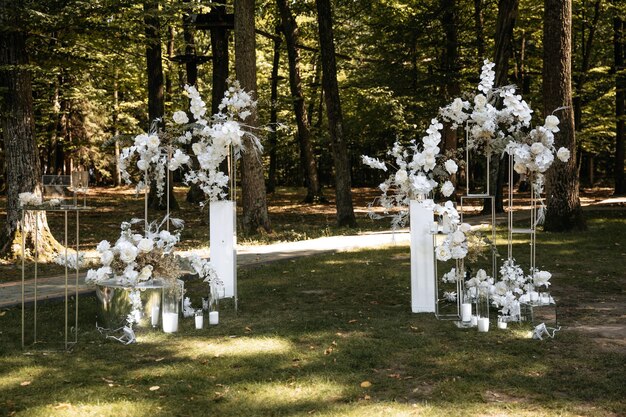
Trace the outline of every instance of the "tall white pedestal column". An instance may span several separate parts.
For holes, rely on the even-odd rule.
[[[432,209],[423,208],[417,201],[412,200],[410,203],[410,224],[411,246],[411,307],[413,313],[427,312],[434,313],[436,309],[435,301],[434,252],[433,238],[430,232],[431,225],[433,221],[434,217]]]
[[[224,284],[224,297],[229,298],[237,298],[236,254],[235,217],[235,202],[228,200],[210,202],[210,256],[211,262],[219,278]]]

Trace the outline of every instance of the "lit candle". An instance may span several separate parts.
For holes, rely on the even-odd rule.
[[[485,317],[480,317],[482,318],[478,318],[478,331],[481,332],[488,332],[489,328],[489,319]]]
[[[163,322],[162,327],[163,325],[163,331],[166,333],[170,333],[177,332],[178,328],[178,314],[176,313],[163,313],[163,319],[162,317]]]
[[[203,315],[201,314],[195,316],[195,328],[199,330],[203,328]]]
[[[219,322],[219,312],[217,311],[213,311],[209,313],[209,324],[212,325],[217,325]]]
[[[159,320],[159,310],[160,310],[158,305],[154,305],[156,306],[152,306],[151,311],[151,325],[154,327],[158,326]]]
[[[461,318],[462,322],[471,322],[472,318],[472,307],[471,303],[462,303],[461,308]]]

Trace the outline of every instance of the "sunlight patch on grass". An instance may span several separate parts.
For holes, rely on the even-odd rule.
[[[245,389],[238,393],[238,401],[243,401],[253,408],[267,408],[274,409],[286,406],[291,406],[301,403],[311,403],[313,408],[316,405],[324,405],[341,401],[345,399],[346,391],[345,387],[332,381],[315,379],[311,380],[294,380],[290,382],[263,383],[253,384],[246,384]]]
[[[189,358],[196,358],[202,356],[244,357],[260,355],[283,355],[288,353],[293,350],[293,345],[289,342],[283,339],[275,337],[243,337],[239,338],[216,340],[210,342],[198,341],[186,341],[180,344],[180,348],[176,354],[176,357]]]
[[[18,387],[22,384],[22,386],[31,388],[30,387],[36,386],[37,380],[43,376],[49,370],[43,367],[22,367],[1,375],[0,380],[0,390]]]
[[[29,409],[27,415],[34,417],[38,416],[71,417],[79,416],[83,417],[98,416],[134,417],[151,416],[162,414],[161,408],[152,402],[135,400],[131,401],[124,400],[118,401],[104,401],[94,400],[98,404],[74,404],[70,402],[59,402],[42,406],[34,407]]]

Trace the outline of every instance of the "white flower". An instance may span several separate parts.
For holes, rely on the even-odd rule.
[[[466,239],[465,235],[462,231],[458,230],[452,233],[452,242],[458,244],[463,243]]]
[[[563,162],[567,162],[568,161],[570,157],[570,153],[569,149],[565,148],[566,147],[561,147],[557,152],[557,158]]]
[[[144,281],[148,280],[152,276],[153,266],[151,265],[145,265],[139,273],[137,277],[138,281]]]
[[[471,229],[471,225],[467,223],[463,223],[459,226],[459,230],[464,233],[466,233],[470,231]]]
[[[520,162],[516,162],[514,165],[514,171],[521,175],[522,174],[526,174],[527,172],[527,168],[525,164]]]
[[[455,302],[457,298],[457,296],[456,292],[446,292],[448,291],[444,292],[443,297],[446,301],[451,302]]]
[[[552,275],[550,272],[546,271],[536,271],[533,277],[533,281],[536,286],[546,286],[546,287],[550,285],[549,281]]]
[[[172,115],[173,121],[177,124],[186,124],[190,121],[187,115],[184,111],[177,111]]]
[[[102,252],[109,250],[111,248],[110,243],[106,240],[102,240],[97,246],[97,251]]]
[[[34,205],[38,205],[42,204],[42,200],[41,197],[29,192],[23,192],[25,193],[20,193],[18,197],[20,204],[20,206]]]
[[[457,279],[456,274],[456,268],[452,268],[450,271],[442,276],[442,281],[445,283],[455,283]]]
[[[104,250],[100,255],[100,260],[103,266],[110,266],[110,265],[113,260],[114,256],[113,252],[109,250]]]
[[[405,183],[408,179],[408,174],[406,170],[402,169],[401,169],[397,171],[395,175],[395,180],[396,184],[401,184]]]
[[[125,263],[129,263],[133,262],[136,258],[138,252],[136,247],[132,243],[125,241],[120,241],[116,246],[117,251],[118,249],[120,259]]]
[[[152,251],[154,247],[154,241],[150,239],[146,238],[142,238],[137,245],[137,249],[141,252],[146,253]]]
[[[446,197],[449,197],[454,191],[454,186],[451,181],[447,181],[442,185],[441,190],[442,194]]]
[[[548,115],[545,120],[544,127],[554,133],[559,132],[559,130],[558,126],[560,122],[557,116],[552,115]]]
[[[363,164],[375,169],[379,169],[387,172],[387,168],[384,162],[381,161],[376,158],[369,157],[365,155],[362,155],[362,160]]]
[[[139,148],[146,146],[148,139],[148,135],[142,133],[142,134],[137,135],[135,138],[134,145]]]
[[[153,150],[157,149],[160,144],[160,140],[159,140],[158,136],[153,134],[149,136],[146,142],[146,146],[150,149]]]
[[[450,250],[447,245],[443,245],[437,246],[437,247],[435,251],[437,260],[445,262],[446,261],[452,258],[452,254]]]
[[[456,173],[458,170],[458,166],[454,160],[453,160],[450,159],[445,162],[445,168],[448,172],[448,173],[452,175]]]
[[[433,186],[429,179],[424,175],[420,173],[420,174],[412,176],[411,181],[412,186],[417,194],[427,194],[432,190]]]
[[[141,171],[145,171],[148,170],[149,165],[148,161],[144,160],[145,159],[141,159],[137,161],[137,168],[141,170]]]
[[[532,154],[537,155],[543,153],[545,149],[544,145],[542,143],[536,142],[531,145],[530,150]]]
[[[454,259],[463,259],[467,254],[467,248],[463,245],[459,245],[457,246],[453,246],[451,252],[451,257]]]

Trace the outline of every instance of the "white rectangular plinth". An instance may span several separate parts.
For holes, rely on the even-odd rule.
[[[411,306],[413,314],[422,312],[435,313],[435,302],[434,248],[432,235],[430,233],[431,225],[434,219],[433,210],[422,207],[417,201],[410,201],[410,208],[411,259]]]
[[[234,202],[229,200],[210,202],[210,256],[211,262],[219,278],[224,284],[224,297],[229,298],[236,297],[236,248]]]

